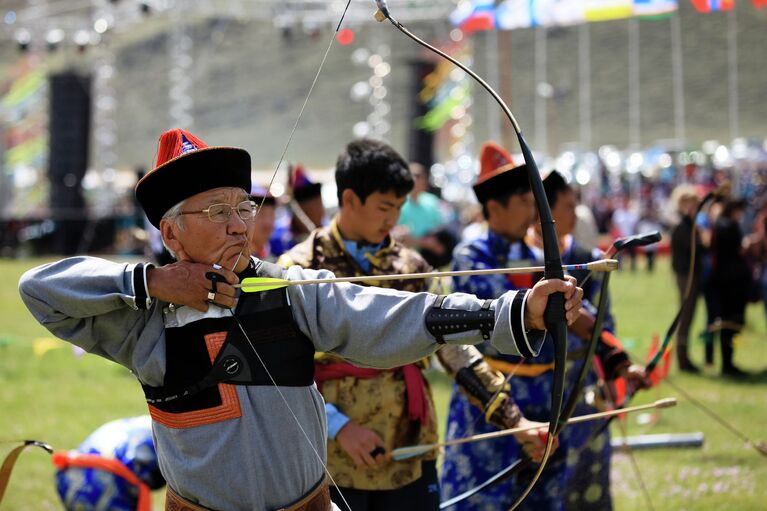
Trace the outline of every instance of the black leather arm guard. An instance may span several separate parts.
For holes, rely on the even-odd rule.
[[[495,311],[490,309],[492,301],[486,300],[479,311],[470,311],[454,309],[443,309],[442,305],[446,296],[439,296],[427,314],[425,321],[427,329],[441,345],[445,343],[445,336],[453,334],[476,330],[480,331],[484,340],[489,340],[494,327],[495,317]]]
[[[486,421],[502,429],[513,427],[518,423],[521,417],[521,412],[509,395],[508,388],[504,388],[505,380],[501,373],[492,369],[485,361],[482,355],[474,346],[462,345],[447,345],[436,352],[441,363],[448,373],[453,376],[460,389],[473,405],[484,412]]]

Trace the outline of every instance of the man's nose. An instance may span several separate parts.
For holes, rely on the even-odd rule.
[[[239,214],[235,211],[233,211],[228,220],[227,225],[227,232],[230,234],[244,234],[247,230],[247,222],[240,218]]]

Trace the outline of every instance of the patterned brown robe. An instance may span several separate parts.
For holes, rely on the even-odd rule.
[[[400,368],[384,371],[372,378],[357,378],[349,376],[323,382],[322,393],[326,401],[333,404],[352,421],[376,432],[383,440],[387,453],[400,446],[438,442],[438,427],[434,404],[428,382],[424,380],[429,414],[425,425],[409,419],[405,382]],[[278,261],[282,266],[298,265],[306,268],[331,270],[338,277],[411,273],[432,271],[430,267],[417,252],[389,238],[388,245],[369,258],[372,270],[365,272],[346,250],[335,220],[328,226],[317,229],[305,240],[282,256]],[[436,458],[435,451],[423,457],[400,461],[389,461],[382,466],[371,468],[358,468],[336,440],[328,440],[328,468],[339,486],[364,490],[389,490],[402,487],[420,478],[422,460]],[[395,280],[371,284],[413,292],[427,291],[427,283],[423,280]],[[316,364],[339,363],[339,357],[319,353]],[[428,360],[419,363],[422,369],[427,366]]]

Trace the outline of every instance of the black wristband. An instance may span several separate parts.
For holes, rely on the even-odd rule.
[[[138,263],[133,271],[133,284],[135,305],[139,309],[146,310],[150,308],[153,301],[148,292],[147,273],[148,269],[154,268],[154,265],[150,263]]]

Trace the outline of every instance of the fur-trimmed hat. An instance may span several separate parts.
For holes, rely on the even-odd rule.
[[[480,174],[473,188],[479,202],[484,203],[491,199],[517,193],[525,193],[530,190],[530,186],[525,164],[516,167],[510,154],[496,142],[485,142],[482,147],[480,153]]]
[[[157,160],[154,168],[139,180],[135,188],[136,197],[152,225],[159,228],[160,221],[165,213],[176,204],[196,194],[220,187],[237,187],[249,192],[251,188],[251,162],[249,153],[243,149],[232,147],[210,147],[189,132],[176,127],[160,135]]]
[[[302,164],[296,164],[291,167],[289,177],[289,187],[295,200],[299,202],[313,198],[321,195],[321,190],[322,184],[313,182],[309,179]]]

